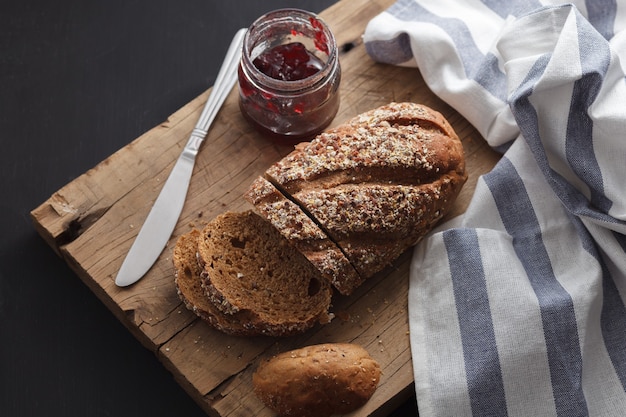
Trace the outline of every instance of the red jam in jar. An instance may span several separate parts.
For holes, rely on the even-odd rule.
[[[253,61],[254,66],[263,73],[275,79],[287,81],[297,81],[312,76],[321,70],[324,64],[321,60],[307,50],[305,46],[299,42],[288,43],[290,44],[279,45],[265,51]]]
[[[262,16],[250,26],[245,36],[239,72],[240,107],[243,115],[256,129],[282,144],[291,144],[310,139],[327,127],[336,115],[339,105],[339,94],[340,70],[334,36],[325,24],[314,14],[296,9],[281,9]]]

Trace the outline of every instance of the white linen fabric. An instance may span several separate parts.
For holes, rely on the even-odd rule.
[[[409,299],[410,336],[419,416],[625,416],[626,412],[626,85],[624,66],[626,54],[626,4],[613,1],[583,1],[567,4],[523,0],[400,0],[369,23],[363,38],[370,57],[387,64],[417,66],[429,88],[467,118],[502,157],[492,171],[480,178],[466,214],[439,227],[416,246],[411,265]]]

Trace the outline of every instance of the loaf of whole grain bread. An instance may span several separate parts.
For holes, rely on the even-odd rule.
[[[294,151],[268,169],[263,176],[264,181],[256,180],[245,197],[286,236],[292,235],[290,223],[272,221],[275,211],[267,208],[262,199],[255,198],[259,193],[260,184],[271,183],[284,199],[294,204],[309,217],[323,235],[323,240],[332,242],[356,270],[356,275],[344,275],[345,267],[332,273],[325,271],[324,275],[343,276],[333,283],[342,294],[349,294],[365,280],[389,265],[405,251],[420,240],[449,210],[466,180],[463,147],[454,130],[441,114],[425,106],[413,103],[392,103],[359,115],[346,123],[319,135],[309,143],[298,145]]]
[[[319,322],[327,323],[333,315],[329,313],[333,285],[342,295],[349,295],[365,280],[389,265],[427,233],[448,212],[466,179],[462,144],[448,122],[436,111],[415,103],[392,103],[360,115],[345,123],[319,135],[309,143],[302,143],[253,182],[244,196],[256,210],[241,213],[227,212],[215,218],[201,231],[193,231],[181,237],[174,250],[177,289],[186,306],[214,327],[231,334],[284,336],[303,332]]]

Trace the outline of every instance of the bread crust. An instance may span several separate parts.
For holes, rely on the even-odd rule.
[[[391,103],[357,116],[342,125],[322,133],[309,143],[300,144],[294,151],[273,165],[266,171],[265,176],[287,194],[293,194],[305,189],[331,188],[338,185],[350,183],[387,182],[413,185],[427,183],[447,172],[455,172],[462,177],[466,176],[462,144],[453,129],[441,114],[425,106],[414,103]]]
[[[321,223],[335,242],[340,246],[363,280],[367,279],[383,269],[400,256],[405,250],[414,245],[444,216],[450,206],[449,196],[456,196],[461,183],[445,175],[430,183],[418,185],[411,185],[370,183],[366,186],[359,184],[347,184],[327,189],[304,191],[295,194],[294,198],[301,204]]]
[[[281,416],[322,417],[347,414],[363,406],[375,392],[380,379],[380,366],[362,346],[348,343],[329,343],[305,347],[282,353],[260,363],[253,376],[253,384],[254,392],[265,405]]]
[[[252,184],[244,196],[256,209],[259,214],[265,218],[299,251],[315,266],[325,280],[331,283],[339,292],[345,295],[350,294],[362,281],[360,276],[345,255],[337,245],[297,204],[287,198],[267,180],[263,177],[258,177]]]

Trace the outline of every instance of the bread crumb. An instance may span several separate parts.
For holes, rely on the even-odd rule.
[[[350,320],[350,313],[344,310],[336,312],[336,315],[341,321],[346,322]]]

